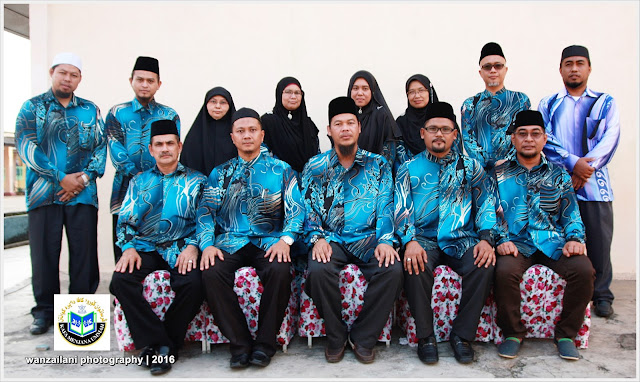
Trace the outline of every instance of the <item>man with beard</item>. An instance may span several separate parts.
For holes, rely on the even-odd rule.
[[[397,242],[394,236],[393,217],[393,200],[391,166],[382,156],[358,148],[358,140],[361,130],[356,103],[350,97],[338,97],[329,103],[329,124],[326,129],[334,144],[334,148],[311,158],[304,168],[302,176],[302,190],[306,209],[305,232],[312,248],[310,253],[306,291],[313,299],[324,322],[328,341],[324,356],[328,362],[338,362],[343,358],[345,346],[348,340],[359,362],[370,363],[375,359],[375,345],[402,286],[402,270],[398,254],[393,247]],[[342,302],[339,287],[339,272],[349,263],[357,265],[368,282],[362,309],[349,333],[341,315]]]
[[[496,228],[494,183],[477,161],[453,150],[452,146],[459,134],[452,107],[446,102],[434,102],[426,106],[426,123],[420,132],[427,149],[399,167],[395,185],[395,207],[396,231],[403,246],[404,288],[412,315],[415,319],[418,339],[418,358],[429,365],[438,362],[438,349],[433,327],[433,312],[431,306],[435,267],[446,264],[462,277],[462,292],[458,313],[453,323],[450,335],[450,343],[456,359],[461,363],[471,363],[475,357],[471,344],[475,337],[482,309],[490,290],[495,263],[494,238]]]
[[[117,240],[116,229],[119,211],[130,181],[133,176],[154,167],[155,161],[149,152],[148,147],[150,143],[150,129],[151,123],[157,120],[174,120],[180,133],[180,123],[178,115],[174,109],[156,102],[154,96],[161,85],[158,60],[151,57],[139,56],[136,61],[129,81],[136,97],[131,101],[113,106],[107,115],[105,123],[111,159],[116,171],[114,178],[110,205],[110,209],[113,216],[113,243],[114,258],[116,263],[122,255],[120,248],[115,244]]]
[[[563,49],[559,70],[565,86],[560,92],[542,99],[538,107],[544,119],[548,140],[544,148],[548,160],[566,169],[571,175],[573,185],[577,198],[581,216],[585,226],[587,253],[596,271],[595,285],[592,298],[596,315],[609,318],[613,313],[612,303],[614,299],[610,286],[612,279],[612,270],[610,252],[613,230],[613,193],[607,167],[615,152],[619,141],[620,129],[620,121],[616,102],[610,94],[596,92],[586,86],[591,69],[588,49],[582,46],[573,45]]]
[[[25,102],[17,117],[15,133],[17,151],[27,167],[26,188],[29,240],[32,267],[32,285],[36,306],[31,310],[34,320],[29,331],[35,335],[45,333],[54,321],[54,294],[60,294],[59,263],[63,225],[66,232],[69,248],[69,294],[90,294],[96,291],[99,281],[99,273],[97,253],[97,228],[98,206],[96,179],[103,175],[106,161],[106,142],[103,123],[99,109],[94,103],[76,96],[74,92],[82,79],[82,64],[80,58],[72,53],[56,54],[49,72],[52,82],[50,90]]]
[[[591,298],[593,292],[594,270],[589,259],[585,254],[584,228],[569,174],[561,167],[549,162],[541,152],[547,140],[542,115],[537,111],[526,110],[518,113],[513,124],[507,131],[515,150],[515,155],[511,155],[494,169],[500,197],[498,215],[501,226],[497,249],[498,254],[495,278],[495,298],[497,306],[497,322],[506,338],[498,348],[499,355],[506,358],[515,358],[527,331],[521,320],[520,309],[520,281],[525,271],[534,264],[543,264],[556,272],[567,281],[560,320],[556,323],[554,339],[561,358],[572,360],[579,360],[579,354],[574,344],[574,340],[582,324],[585,309]]]

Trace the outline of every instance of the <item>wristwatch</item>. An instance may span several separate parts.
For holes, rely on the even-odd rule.
[[[294,242],[294,240],[290,237],[286,235],[284,235],[279,238],[284,241],[287,245],[291,246]]]
[[[310,243],[314,245],[315,245],[318,240],[323,239],[324,239],[324,237],[320,235],[313,235],[310,240]]]
[[[84,182],[84,186],[86,187],[90,184],[90,180],[88,176],[87,176],[84,172],[81,176]]]

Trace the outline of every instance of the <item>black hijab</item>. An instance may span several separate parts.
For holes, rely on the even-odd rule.
[[[298,80],[292,77],[285,77],[278,82],[275,93],[276,100],[272,112],[264,114],[261,118],[265,136],[264,140],[265,144],[273,154],[290,165],[299,174],[308,160],[319,152],[318,128],[307,115],[304,93]],[[282,97],[284,89],[291,84],[297,85],[302,92],[301,103],[297,110],[289,111],[282,105]]]
[[[377,154],[382,152],[384,142],[399,138],[401,134],[373,75],[369,71],[362,70],[355,73],[350,79],[347,96],[351,98],[351,90],[355,82],[358,78],[362,78],[368,83],[372,93],[371,101],[364,107],[360,108],[361,112],[358,116],[361,124],[362,131],[358,140],[358,147]]]
[[[180,160],[182,164],[195,170],[199,171],[208,176],[211,172],[213,168],[229,160],[237,155],[237,150],[230,137],[231,127],[231,117],[235,111],[235,106],[231,94],[224,87],[215,87],[207,92],[204,101],[204,103],[185,139]],[[213,119],[209,114],[207,108],[207,102],[216,95],[224,97],[229,104],[229,109],[225,115],[219,120]]]
[[[420,130],[424,125],[426,121],[426,106],[422,108],[415,108],[408,102],[407,108],[404,114],[398,117],[396,121],[401,133],[406,147],[415,155],[425,150],[426,148],[424,141],[420,136]],[[405,86],[405,92],[408,92],[410,83],[414,81],[420,82],[429,92],[429,100],[427,105],[433,102],[438,102],[438,97],[435,89],[429,79],[425,76],[421,74],[415,74],[408,79]]]

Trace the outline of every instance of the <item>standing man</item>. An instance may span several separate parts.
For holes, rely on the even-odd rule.
[[[170,370],[179,349],[182,345],[189,323],[198,311],[202,302],[201,273],[197,266],[199,252],[196,234],[196,211],[206,185],[206,178],[200,173],[183,166],[177,161],[182,148],[176,124],[173,120],[158,120],[151,123],[149,152],[156,162],[154,167],[132,178],[121,208],[117,228],[118,243],[124,254],[116,264],[110,287],[111,293],[117,297],[127,318],[133,340],[137,349],[142,348],[141,357],[148,356],[147,365],[152,375],[163,374]],[[166,312],[164,322],[159,319],[143,296],[143,281],[147,275],[156,270],[166,270],[170,272],[171,287],[175,293],[175,298]]]
[[[494,42],[489,42],[482,48],[479,63],[480,67],[479,73],[485,84],[485,91],[468,98],[464,101],[461,111],[461,124],[464,147],[468,156],[478,161],[487,172],[494,166],[496,161],[505,158],[513,150],[505,132],[518,111],[530,109],[531,104],[527,95],[520,92],[507,90],[503,84],[508,70],[505,57],[500,46]]]
[[[534,264],[545,265],[561,276],[567,283],[565,290],[561,318],[556,324],[554,340],[562,359],[579,360],[579,354],[573,342],[583,322],[584,312],[593,292],[594,271],[589,258],[585,256],[584,229],[570,177],[563,168],[547,161],[541,151],[547,141],[542,115],[537,111],[527,110],[517,113],[514,123],[507,131],[516,153],[494,168],[500,198],[498,212],[501,234],[497,249],[498,254],[494,289],[497,308],[497,322],[504,334],[505,340],[498,348],[499,355],[506,358],[515,358],[527,331],[521,320],[520,308],[521,304],[520,282],[525,271]]]
[[[130,181],[133,176],[154,167],[155,161],[149,152],[148,147],[150,143],[150,127],[152,122],[162,119],[175,121],[177,128],[180,133],[180,122],[177,113],[171,108],[156,102],[154,96],[161,85],[158,60],[151,57],[139,56],[136,61],[129,82],[136,96],[132,101],[113,106],[108,114],[105,121],[111,159],[116,171],[114,178],[110,206],[113,217],[113,238],[114,258],[116,263],[123,254],[116,244],[117,239],[116,230],[119,212]]]
[[[200,267],[207,300],[210,308],[223,334],[230,340],[231,368],[245,368],[251,364],[262,367],[267,367],[276,350],[276,336],[283,320],[290,295],[291,276],[290,271],[290,247],[302,231],[304,208],[298,186],[296,174],[286,162],[276,159],[265,150],[260,149],[265,135],[258,113],[251,109],[241,108],[232,115],[231,138],[238,151],[236,157],[214,168],[209,176],[206,197],[198,212],[198,239],[203,253]],[[245,266],[255,267],[264,287],[261,298],[257,336],[253,342],[244,314],[239,305],[237,296],[233,289],[236,270]]]
[[[56,54],[49,72],[52,82],[50,90],[25,102],[17,117],[15,134],[18,153],[27,167],[27,199],[29,241],[32,267],[32,284],[36,305],[31,311],[34,320],[30,328],[31,334],[44,334],[53,323],[54,314],[53,310],[54,294],[60,293],[59,264],[63,225],[67,234],[69,250],[69,294],[90,294],[96,291],[99,281],[99,274],[97,254],[97,218],[98,204],[96,179],[104,174],[106,158],[106,140],[104,134],[104,127],[99,108],[92,102],[76,96],[74,92],[82,79],[82,60],[73,53]]]
[[[305,231],[312,246],[309,262],[306,292],[311,296],[324,320],[328,342],[324,357],[329,362],[339,362],[343,357],[347,339],[360,362],[371,363],[375,358],[375,345],[402,287],[402,271],[399,256],[394,247],[396,243],[393,224],[393,200],[391,166],[382,156],[360,149],[357,142],[361,131],[356,103],[349,97],[338,97],[330,102],[328,134],[334,142],[334,148],[311,158],[305,166],[302,176],[303,192],[306,210]],[[341,315],[342,302],[339,287],[339,274],[343,267],[350,263],[357,265],[367,280],[368,286],[364,296],[364,305],[349,333]]]
[[[610,251],[613,232],[613,191],[607,168],[618,145],[620,133],[620,123],[617,105],[611,94],[594,92],[586,85],[591,69],[588,49],[582,46],[573,45],[563,49],[559,70],[565,86],[560,92],[542,99],[538,107],[544,119],[548,140],[544,148],[544,152],[550,161],[564,168],[571,174],[573,186],[577,196],[580,213],[586,229],[586,239],[587,253],[596,271],[594,291],[592,298],[595,304],[595,313],[602,317],[610,317],[613,313],[612,303],[615,297],[610,289],[612,274]]]
[[[471,363],[475,357],[471,344],[475,337],[482,309],[490,291],[495,263],[494,236],[496,228],[494,184],[477,161],[452,150],[452,146],[458,135],[458,131],[452,107],[443,101],[427,104],[425,125],[420,132],[427,150],[400,166],[395,185],[395,213],[397,233],[404,248],[405,291],[412,315],[415,319],[418,339],[418,358],[430,365],[438,361],[438,350],[433,328],[433,312],[430,304],[434,279],[433,272],[438,265],[446,264],[462,277],[462,293],[458,313],[453,323],[450,335],[450,343],[456,359],[462,363]]]

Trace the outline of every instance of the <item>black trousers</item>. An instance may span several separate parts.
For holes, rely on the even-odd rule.
[[[312,260],[310,250],[308,262],[308,275],[304,291],[313,299],[320,315],[324,319],[329,348],[336,348],[343,347],[348,335],[347,326],[341,316],[342,302],[339,286],[339,273],[346,264],[356,264],[363,274],[368,284],[364,297],[364,304],[362,309],[351,328],[351,340],[366,348],[373,348],[388,318],[393,305],[401,292],[403,276],[401,262],[397,261],[392,265],[379,267],[377,258],[373,257],[366,263],[349,252],[342,246],[334,242],[330,243],[332,250],[331,260],[327,263],[322,263]]]
[[[119,246],[116,245],[117,239],[117,224],[119,216],[120,215],[114,214],[116,215],[112,215],[113,224],[112,225],[112,235],[113,245],[114,263],[118,262],[122,255],[122,251]]]
[[[600,202],[578,201],[580,212],[586,231],[586,240],[587,254],[595,270],[595,281],[592,301],[605,300],[611,302],[615,299],[610,287],[612,280],[612,268],[610,254],[611,245],[613,233],[613,213],[612,202]]]
[[[54,316],[53,308],[54,294],[60,294],[59,266],[63,226],[66,231],[69,253],[69,273],[70,279],[69,294],[91,294],[95,292],[99,283],[99,271],[97,253],[97,210],[94,206],[82,204],[74,205],[61,205],[55,204],[37,208],[28,212],[28,222],[29,240],[32,269],[32,285],[36,306],[32,308],[31,313],[34,318],[42,318],[53,320]]]
[[[434,280],[433,272],[438,265],[448,265],[455,272],[462,277],[462,293],[457,316],[453,322],[451,335],[455,334],[468,341],[474,341],[482,309],[490,291],[495,267],[491,265],[487,268],[483,266],[479,268],[474,264],[473,247],[470,247],[460,259],[449,256],[440,250],[427,251],[428,260],[423,273],[410,275],[405,270],[404,290],[410,306],[411,313],[415,320],[417,337],[421,339],[433,335],[433,314],[431,303]]]
[[[555,328],[555,338],[575,338],[582,324],[586,307],[589,302],[593,292],[594,270],[587,256],[562,256],[557,260],[553,260],[539,251],[528,258],[520,254],[516,257],[509,255],[502,256],[498,255],[496,265],[494,295],[497,307],[497,323],[503,331],[504,337],[511,337],[524,338],[527,331],[521,320],[520,307],[521,303],[520,282],[525,271],[534,264],[541,264],[547,266],[562,277],[567,283],[564,293],[563,307],[560,319]]]
[[[142,259],[140,270],[134,268],[133,273],[114,272],[110,286],[110,292],[118,298],[128,322],[132,338],[137,349],[147,346],[169,346],[177,350],[182,346],[188,325],[199,310],[203,299],[201,284],[201,273],[198,267],[183,275],[178,272],[177,268],[170,268],[168,263],[156,252],[138,252]],[[175,294],[175,298],[165,314],[164,322],[159,319],[143,296],[143,281],[147,275],[156,270],[166,270],[170,272],[170,284]]]
[[[224,261],[216,259],[215,265],[202,272],[202,279],[206,298],[211,311],[221,331],[230,341],[230,351],[232,355],[249,353],[253,350],[260,350],[272,357],[276,351],[276,337],[282,323],[291,292],[291,279],[290,268],[291,262],[278,262],[276,258],[271,263],[265,256],[265,251],[252,244],[248,244],[232,255],[223,251]],[[233,289],[236,270],[246,266],[251,266],[255,268],[263,286],[259,312],[257,336],[254,344],[244,315],[240,307],[237,296]]]

